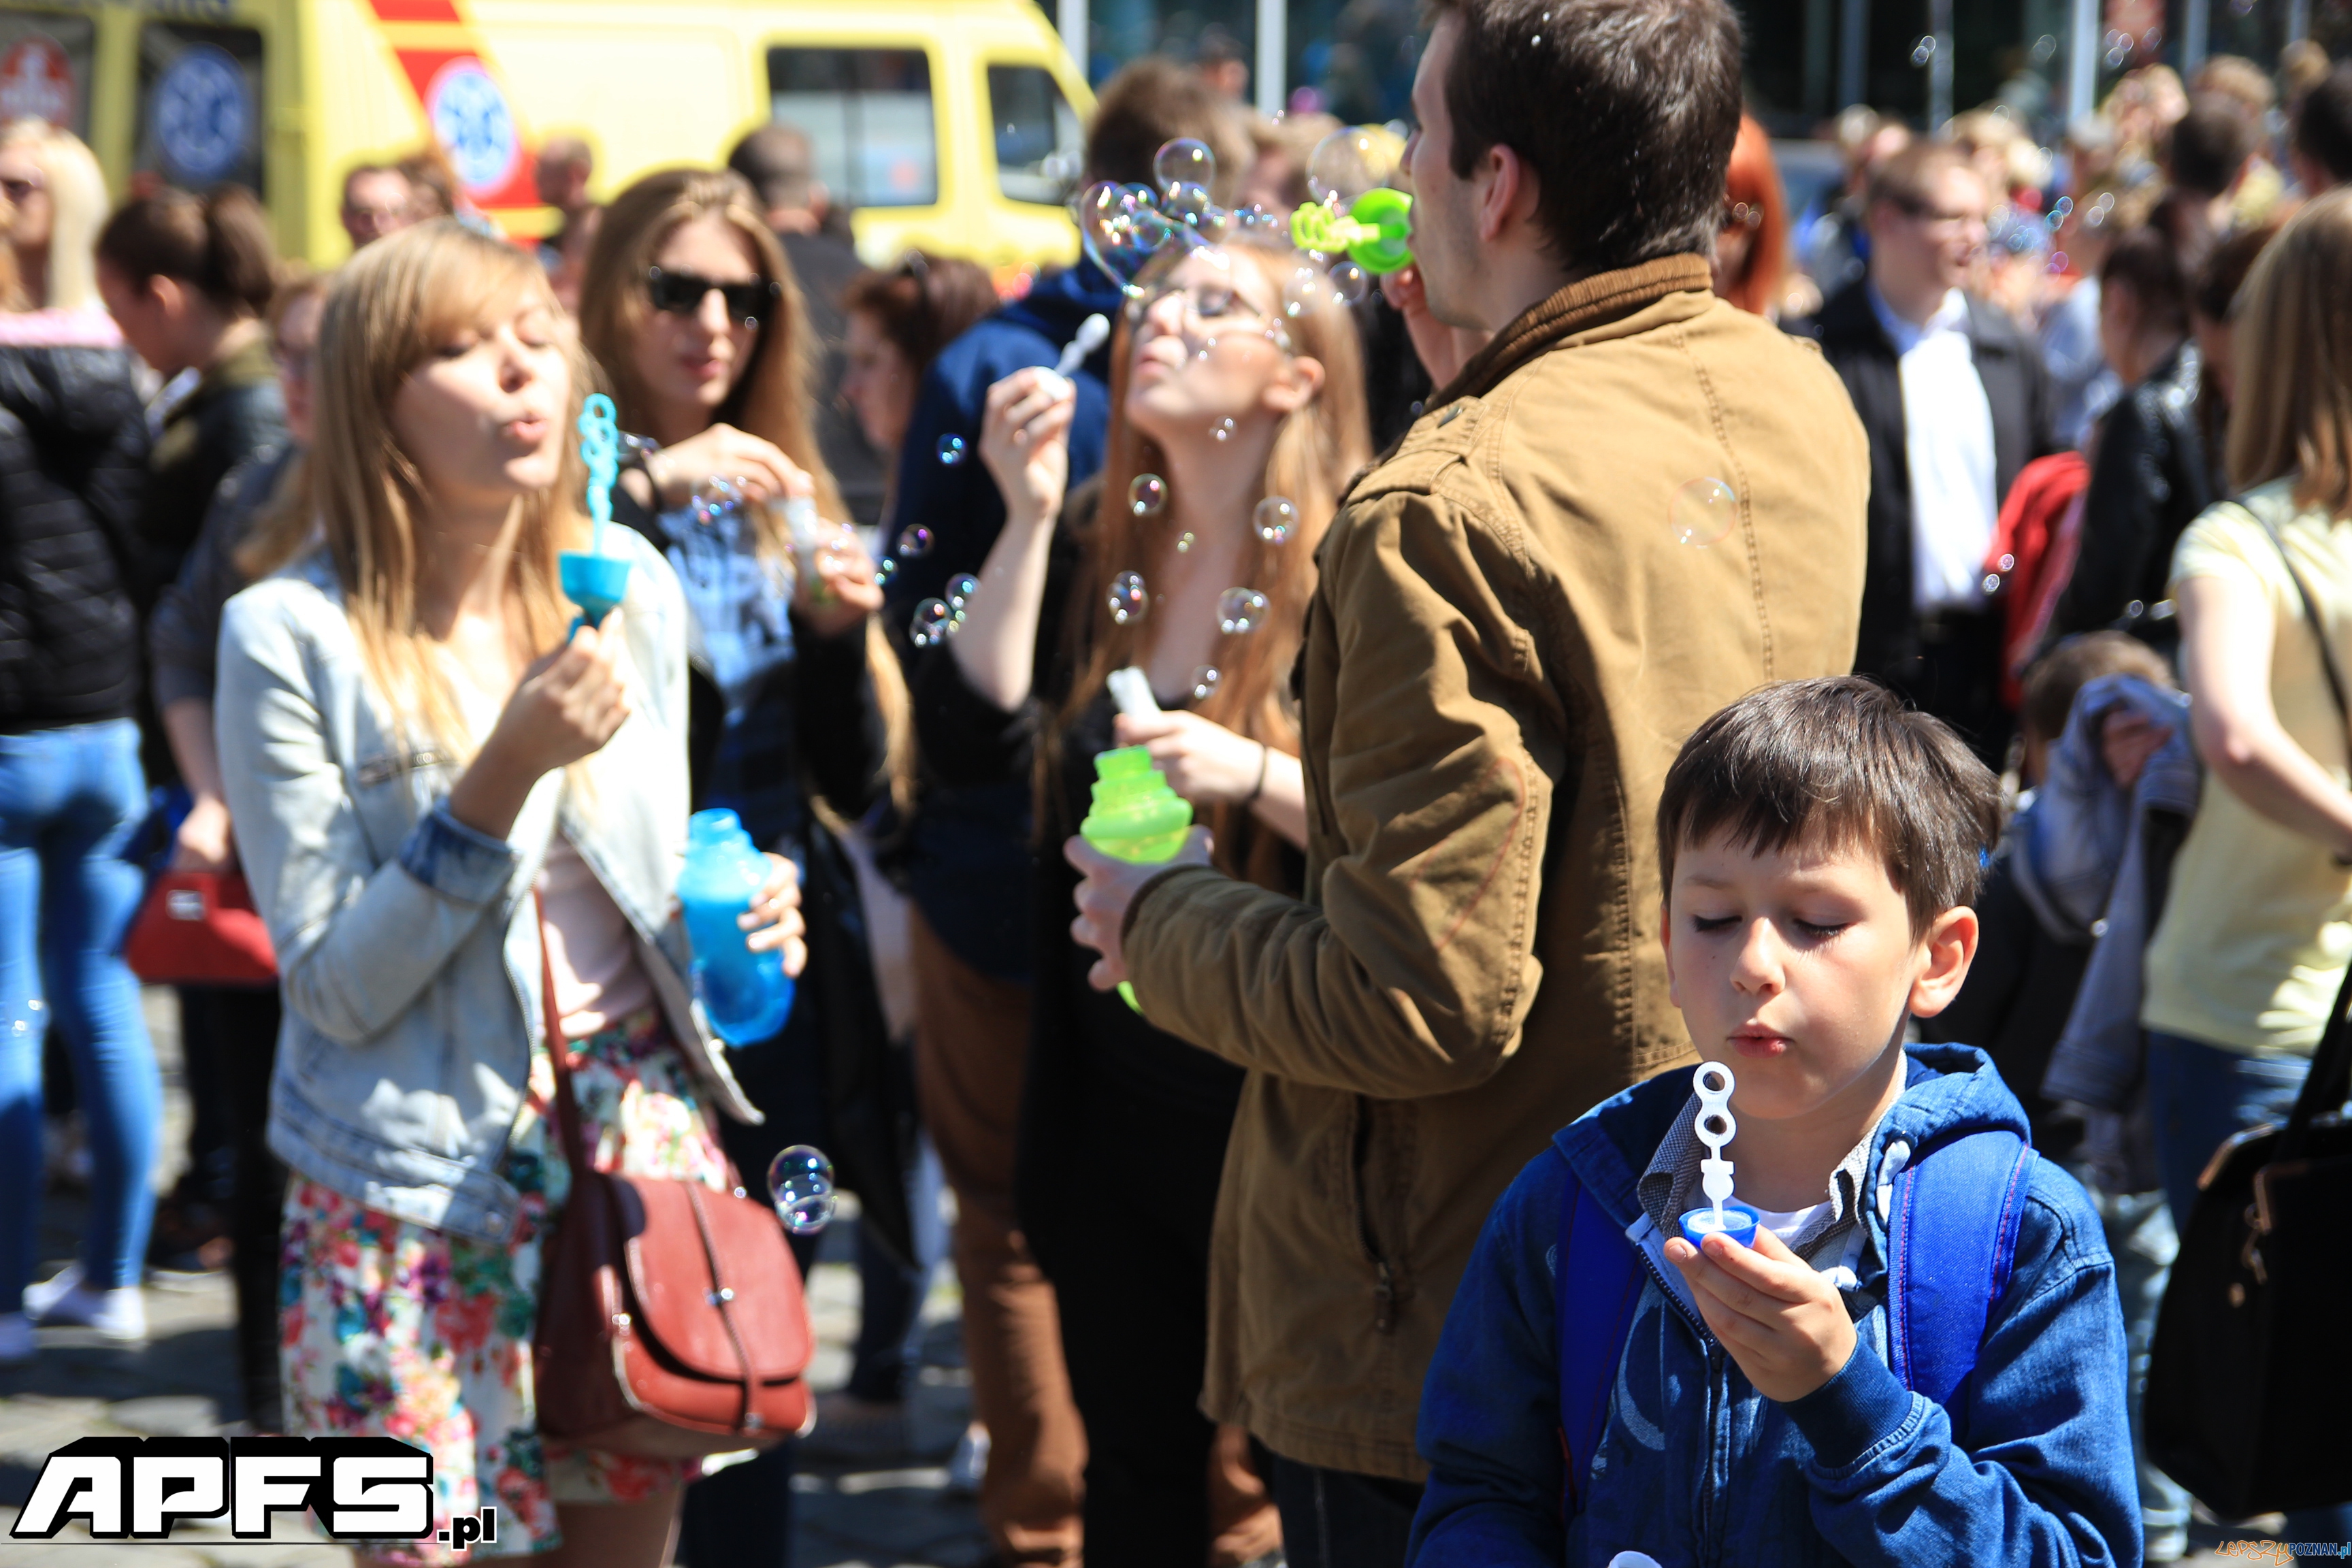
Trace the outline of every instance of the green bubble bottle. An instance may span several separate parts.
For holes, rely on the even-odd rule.
[[[1105,751],[1095,757],[1097,778],[1091,787],[1091,808],[1079,827],[1080,836],[1097,850],[1117,859],[1139,865],[1170,861],[1183,845],[1192,820],[1192,807],[1169,786],[1164,774],[1151,763],[1148,747],[1135,746]],[[1141,1011],[1130,985],[1123,981],[1117,989],[1131,1008]]]

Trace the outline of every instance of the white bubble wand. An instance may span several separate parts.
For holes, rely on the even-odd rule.
[[[1745,1207],[1725,1207],[1734,1192],[1734,1167],[1723,1152],[1736,1136],[1737,1123],[1729,1103],[1737,1083],[1728,1066],[1713,1061],[1702,1063],[1694,1074],[1693,1091],[1700,1103],[1692,1126],[1695,1135],[1709,1151],[1700,1163],[1702,1188],[1713,1206],[1692,1210],[1681,1216],[1682,1234],[1696,1247],[1707,1234],[1720,1234],[1745,1244],[1752,1243],[1756,1219]]]

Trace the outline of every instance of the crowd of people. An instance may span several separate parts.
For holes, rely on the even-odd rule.
[[[862,263],[799,129],[762,126],[716,165],[648,173],[600,201],[587,142],[551,139],[535,163],[554,228],[527,244],[491,230],[436,154],[350,170],[341,206],[353,257],[329,273],[280,258],[249,192],[153,190],[113,206],[89,150],[39,121],[0,127],[0,1365],[34,1358],[44,1323],[141,1343],[149,1264],[228,1268],[250,1430],[394,1436],[430,1450],[441,1520],[495,1503],[496,1544],[378,1546],[368,1562],[783,1563],[800,1455],[905,1456],[918,1317],[933,1264],[952,1258],[975,1419],[953,1456],[1002,1563],[1205,1568],[1517,1562],[1874,1562],[2161,1563],[2185,1553],[2190,1499],[2147,1452],[2139,1408],[2168,1266],[2216,1146],[2294,1104],[2352,956],[2352,725],[2336,668],[2352,647],[2352,66],[2139,68],[2051,152],[1999,103],[1922,131],[1858,107],[1835,123],[1846,178],[1796,212],[1740,92],[1740,26],[1723,0],[1437,0],[1412,90],[1411,263],[1356,297],[1250,215],[1318,199],[1318,118],[1257,119],[1219,70],[1145,58],[1102,88],[1079,187],[1155,189],[1165,148],[1196,157],[1215,223],[1169,233],[1139,273],[1088,257],[1008,282],[945,254]],[[541,1434],[531,1342],[572,1176],[554,1129],[571,1095],[601,1169],[730,1189],[813,1143],[858,1196],[862,1320],[851,1375],[806,1435],[722,1463],[605,1452]],[[241,876],[274,943],[275,984],[178,979],[189,1174],[157,1204],[161,1084],[123,942],[156,872]],[[695,1002],[672,898],[690,809],[733,812],[769,868],[743,925],[800,983],[774,1039],[722,1044]],[[1948,1226],[2007,1224],[1985,1319],[1911,1321],[1888,1206],[1907,1165]],[[1118,860],[1080,837],[1106,755],[1134,747],[1196,814],[1173,864]],[[632,563],[619,608],[575,619],[556,562],[589,536],[581,410],[601,392],[625,436],[599,548]],[[1737,1070],[1735,1162],[1752,1247],[1676,1231],[1700,1200],[1693,1055]],[[36,1281],[37,1197],[53,1170],[88,1185],[77,1259]],[[2352,1542],[2352,1457],[2341,1504],[2289,1517],[2296,1539]],[[1960,1146],[2001,1151],[2020,1202],[1969,1186]],[[1958,1355],[1942,1385],[1898,1346]]]

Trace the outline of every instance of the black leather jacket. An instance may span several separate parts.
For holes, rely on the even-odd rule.
[[[2152,373],[2126,392],[2105,417],[2095,441],[2076,561],[2053,615],[2052,630],[2057,637],[2109,626],[2124,616],[2134,602],[2150,605],[2168,596],[2170,558],[2181,531],[2215,500],[2198,418],[2200,360],[2194,342],[2185,342]]]
[[[126,349],[15,344],[0,348],[0,731],[12,732],[118,719],[131,714],[140,685],[141,640],[128,575],[137,552],[132,531],[143,489],[148,437],[131,354]]]

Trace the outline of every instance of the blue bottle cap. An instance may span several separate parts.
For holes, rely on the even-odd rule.
[[[1683,1237],[1697,1248],[1708,1234],[1721,1234],[1744,1246],[1753,1246],[1758,1222],[1757,1211],[1733,1198],[1724,1204],[1725,1226],[1717,1231],[1714,1210],[1711,1205],[1687,1211],[1679,1217],[1678,1227]]]

